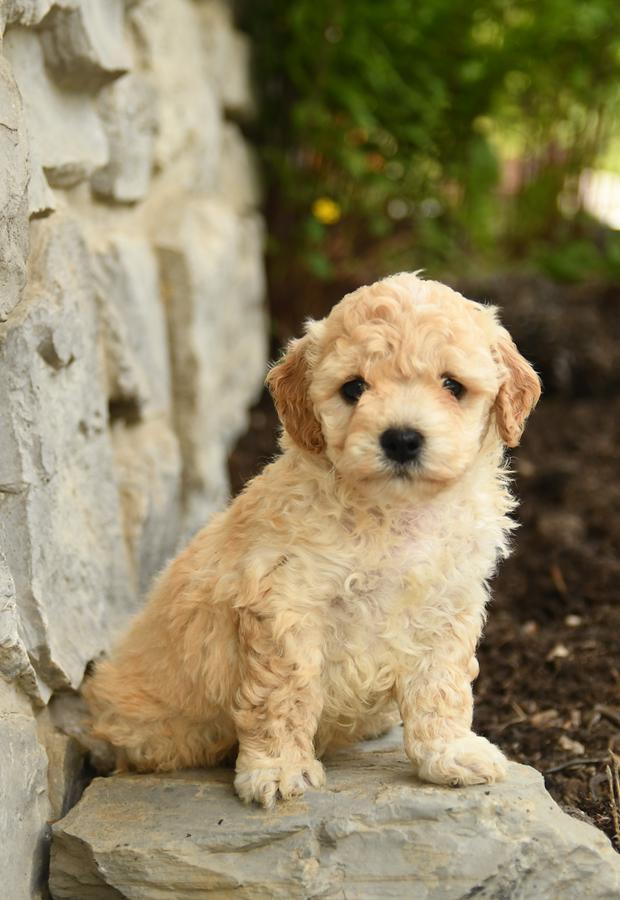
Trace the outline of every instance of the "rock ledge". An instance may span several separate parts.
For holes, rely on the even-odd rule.
[[[53,827],[51,887],[53,898],[155,900],[196,898],[208,895],[224,898],[413,898],[417,900],[454,900],[474,897],[501,900],[539,900],[620,897],[620,858],[600,831],[563,813],[544,789],[541,775],[527,767],[511,763],[509,778],[503,784],[454,790],[420,784],[412,775],[401,747],[399,728],[383,738],[333,755],[326,760],[328,788],[280,806],[273,813],[243,806],[232,792],[232,770],[188,771],[170,775],[126,775],[94,780],[76,807]]]

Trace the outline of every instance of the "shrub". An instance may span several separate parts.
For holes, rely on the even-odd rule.
[[[557,198],[571,188],[571,176],[596,158],[606,140],[616,107],[620,70],[620,5],[614,0],[411,0],[251,0],[242,7],[242,23],[253,39],[261,109],[255,136],[265,168],[273,261],[284,270],[300,263],[322,278],[334,277],[369,254],[381,265],[463,265],[465,259],[527,254],[532,243],[552,239],[562,217]],[[514,158],[515,185],[509,186],[499,180],[507,159]]]

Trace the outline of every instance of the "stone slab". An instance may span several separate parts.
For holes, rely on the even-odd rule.
[[[59,0],[4,0],[0,5],[0,30],[3,30],[7,25],[16,24],[30,27],[39,24],[50,9]],[[62,0],[63,5],[68,0]]]
[[[197,198],[177,207],[169,205],[159,218],[155,239],[167,308],[173,381],[175,427],[179,437],[183,461],[186,514],[184,533],[188,535],[203,525],[210,513],[225,501],[227,488],[226,460],[232,444],[246,426],[246,409],[261,388],[266,362],[266,331],[262,301],[264,291],[261,224],[258,217],[240,217],[220,200]]]
[[[38,33],[19,27],[7,29],[3,44],[3,51],[10,63],[24,103],[29,136],[32,168],[40,173],[41,166],[51,187],[68,188],[89,177],[93,171],[105,165],[108,160],[108,145],[101,121],[89,94],[81,89],[67,90],[58,85],[50,76],[46,67]],[[35,205],[45,205],[40,199]]]
[[[157,258],[148,242],[140,237],[117,234],[109,237],[93,256],[94,283],[101,322],[106,364],[107,395],[112,405],[112,415],[116,406],[122,415],[124,406],[129,417],[136,418],[154,414],[169,413],[171,401],[171,388],[165,311],[160,294]]]
[[[204,35],[204,43],[212,80],[216,88],[219,99],[229,118],[247,120],[256,116],[256,102],[250,76],[251,72],[250,43],[247,36],[235,29],[233,19],[233,9],[230,3],[220,0],[210,0],[200,6]]]
[[[80,2],[68,5],[53,5],[39,27],[46,63],[59,82],[73,87],[78,84],[93,91],[127,71],[131,63],[129,52],[124,39],[124,0],[80,0]]]
[[[1,548],[7,544],[7,538],[4,527],[0,521],[0,673],[6,680],[20,686],[30,697],[40,703],[46,702],[52,692],[38,676],[30,660],[24,641],[21,636],[21,623],[18,608],[14,581]],[[3,505],[0,497],[0,514]]]
[[[177,439],[168,422],[162,418],[131,424],[120,421],[113,424],[112,435],[115,471],[122,505],[125,538],[134,575],[135,589],[139,595],[145,595],[149,589],[153,578],[174,554],[177,544],[180,524],[181,458]]]
[[[128,74],[102,89],[98,97],[98,107],[109,146],[109,160],[106,166],[95,173],[91,181],[94,193],[108,200],[121,203],[134,203],[146,196],[150,183],[153,162],[155,138],[157,129],[156,92],[148,79],[140,74]]]
[[[214,189],[220,148],[221,113],[217,95],[210,76],[209,62],[203,43],[203,29],[197,6],[189,0],[143,0],[129,9],[129,17],[135,37],[139,67],[149,70],[151,84],[156,92],[158,130],[155,143],[154,158],[156,168],[164,170],[190,150],[195,161],[194,191]]]
[[[333,755],[327,762],[328,787],[268,811],[243,805],[232,793],[232,770],[190,771],[169,775],[126,775],[94,780],[77,807],[53,827],[51,887],[54,900],[125,898],[129,900],[186,900],[204,896],[246,898],[415,898],[419,900],[463,900],[474,897],[507,900],[608,900],[620,896],[620,859],[602,832],[563,813],[544,789],[542,777],[532,769],[511,763],[508,780],[497,785],[451,789],[422,784],[415,779],[401,748],[400,728],[386,737]]]
[[[254,152],[245,140],[238,126],[232,122],[225,122],[222,131],[222,146],[220,156],[220,164],[217,182],[217,194],[232,205],[238,213],[243,215],[257,210],[262,201],[261,188],[257,161]]]
[[[107,428],[107,409],[90,257],[78,225],[70,218],[56,216],[38,222],[33,234],[27,291],[7,322],[0,325],[0,520],[0,543],[14,584],[19,636],[40,679],[53,689],[79,686],[87,662],[105,649],[135,601],[129,577],[118,493],[114,478],[112,449]]]
[[[11,69],[7,61],[0,57],[0,322],[5,320],[18,301],[25,279],[26,259],[28,243],[28,202],[29,164],[26,120],[21,97]]]
[[[37,737],[37,726],[29,703],[20,691],[0,678],[0,836],[0,866],[1,880],[0,895],[7,900],[31,900],[42,896],[40,891],[46,878],[50,836],[47,821],[50,815],[50,807],[47,795],[47,756]]]

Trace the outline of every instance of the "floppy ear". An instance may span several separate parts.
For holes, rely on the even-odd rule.
[[[533,368],[518,351],[516,346],[506,329],[500,328],[500,336],[495,348],[499,363],[505,371],[494,406],[497,425],[501,438],[508,447],[516,447],[519,443],[526,419],[536,404],[541,394],[541,382]]]
[[[285,429],[290,436],[301,448],[319,454],[324,448],[325,444],[319,421],[314,414],[308,392],[310,368],[307,356],[307,346],[309,338],[307,336],[289,343],[284,356],[280,362],[273,366],[267,376],[266,383],[271,393],[279,416]]]

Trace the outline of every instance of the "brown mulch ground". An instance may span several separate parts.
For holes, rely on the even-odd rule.
[[[518,514],[522,527],[515,538],[515,551],[496,580],[485,636],[480,648],[481,675],[477,683],[477,726],[514,759],[532,765],[544,773],[549,792],[565,807],[582,811],[611,837],[614,831],[606,772],[610,750],[620,755],[620,518],[615,514],[620,505],[620,403],[616,403],[615,415],[609,401],[570,402],[554,399],[543,404],[531,422],[516,462],[518,493],[523,501]]]
[[[501,746],[512,759],[532,765],[544,774],[549,791],[565,809],[590,820],[612,837],[614,830],[606,770],[610,750],[620,755],[620,472],[620,401],[615,390],[608,396],[599,393],[579,398],[552,391],[533,416],[514,462],[521,505],[518,515],[523,527],[516,534],[514,555],[505,563],[494,584],[494,597],[479,654],[481,673],[477,683],[476,727]],[[231,456],[231,476],[235,492],[274,455],[277,423],[269,398],[265,396],[251,414],[251,427]]]

